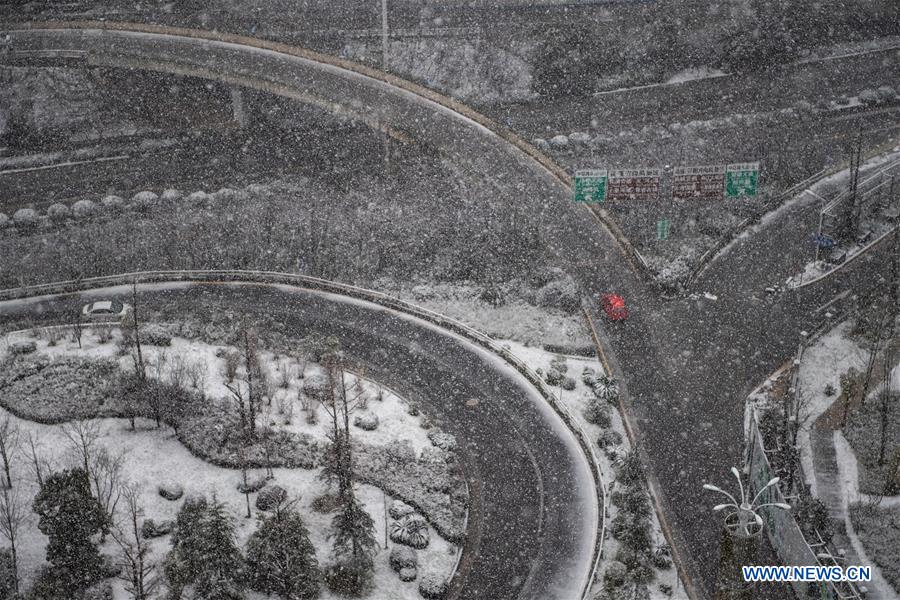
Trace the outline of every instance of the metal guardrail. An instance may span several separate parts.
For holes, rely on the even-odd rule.
[[[185,270],[181,271],[153,271],[135,272],[0,290],[0,301],[5,301],[39,296],[72,294],[100,287],[169,282],[186,283],[221,283],[225,282],[292,285],[320,291],[333,293],[370,302],[415,316],[463,336],[504,359],[533,385],[576,437],[585,455],[592,464],[592,474],[598,496],[599,523],[593,551],[591,572],[583,588],[581,598],[587,599],[599,568],[605,534],[606,507],[605,503],[606,489],[605,478],[590,438],[564,404],[559,402],[549,386],[525,363],[485,334],[459,321],[383,293],[309,276],[268,271],[222,270]]]

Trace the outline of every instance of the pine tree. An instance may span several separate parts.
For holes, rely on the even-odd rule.
[[[331,536],[333,540],[333,553],[334,563],[327,576],[329,587],[336,592],[354,595],[361,595],[370,587],[373,576],[374,564],[373,560],[377,544],[374,533],[374,521],[356,499],[352,489],[344,498],[340,510],[333,520],[334,531]]]
[[[176,528],[172,541],[173,547],[166,560],[165,573],[169,582],[171,598],[180,598],[184,588],[192,584],[195,597],[207,600],[234,600],[242,598],[242,588],[243,562],[235,542],[234,527],[222,504],[214,499],[209,503],[204,497],[185,501],[176,519]]]
[[[100,553],[91,538],[106,526],[106,514],[91,492],[90,482],[87,474],[81,467],[49,475],[34,500],[33,509],[39,516],[38,528],[49,538],[47,549],[47,561],[51,564],[46,576],[51,580],[48,585],[70,596],[73,591],[81,591],[100,579],[102,563]]]
[[[292,509],[278,510],[272,515],[261,520],[258,528],[249,539],[247,546],[247,567],[251,587],[261,593],[274,594],[286,599],[298,600],[318,597],[320,573],[314,547],[310,541],[308,532],[300,515]]]

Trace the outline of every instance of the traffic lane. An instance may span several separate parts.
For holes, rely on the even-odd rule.
[[[189,305],[206,312],[226,307],[244,317],[283,320],[296,335],[337,335],[351,360],[370,368],[370,373],[401,393],[409,393],[427,405],[441,426],[464,442],[463,459],[467,476],[477,476],[483,491],[477,552],[459,598],[570,598],[573,583],[583,578],[584,557],[589,561],[594,525],[598,516],[594,491],[585,489],[585,479],[592,477],[584,456],[558,436],[571,434],[561,423],[546,425],[547,411],[536,410],[521,379],[489,360],[465,342],[448,338],[437,331],[384,310],[367,308],[360,303],[333,302],[334,298],[308,292],[282,291],[264,287],[219,285],[141,292],[143,307],[153,309]],[[34,313],[40,323],[68,320],[92,294],[37,302],[0,304],[4,323]],[[130,301],[127,287],[102,294]],[[467,402],[473,398],[481,399],[474,408]]]

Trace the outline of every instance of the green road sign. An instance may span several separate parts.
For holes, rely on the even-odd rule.
[[[606,170],[580,170],[575,172],[574,183],[574,202],[584,202],[601,203],[605,201],[607,190],[607,184],[608,174]]]
[[[670,222],[668,218],[664,218],[657,221],[657,239],[661,241],[668,239],[670,230]]]
[[[726,171],[725,194],[727,198],[756,197],[758,190],[759,168],[759,162],[752,163],[739,163],[727,165]]]

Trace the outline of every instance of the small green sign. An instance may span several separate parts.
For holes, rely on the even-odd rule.
[[[727,165],[726,171],[725,194],[726,198],[757,197],[759,174],[760,170],[758,161],[753,163],[739,163]]]
[[[657,221],[657,239],[661,241],[668,239],[670,230],[670,222],[668,218],[663,218]]]
[[[574,183],[574,201],[578,202],[601,203],[605,201],[607,190],[607,186],[608,174],[606,170],[580,170],[575,172]]]

